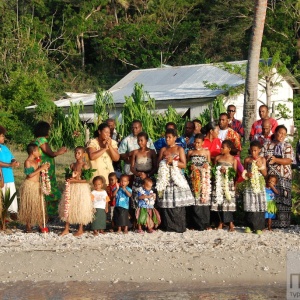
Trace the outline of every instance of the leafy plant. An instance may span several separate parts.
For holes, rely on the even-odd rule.
[[[2,230],[5,230],[6,228],[6,219],[8,216],[8,210],[10,206],[14,200],[17,194],[16,191],[11,197],[10,193],[10,189],[9,188],[5,190],[5,194],[2,193],[1,197],[2,199],[2,203],[1,220]]]
[[[93,176],[94,172],[98,171],[96,169],[92,169],[90,168],[88,169],[83,169],[81,175],[81,177],[83,180],[90,181]]]

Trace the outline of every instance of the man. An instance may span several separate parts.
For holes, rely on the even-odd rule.
[[[122,140],[118,149],[120,156],[120,160],[124,160],[125,164],[124,167],[124,171],[126,175],[133,175],[130,171],[130,167],[131,151],[139,149],[139,146],[137,142],[137,136],[141,131],[142,133],[142,122],[139,120],[134,120],[131,125],[132,133],[126,137]],[[155,148],[151,138],[149,138],[147,143],[147,147],[155,150]]]
[[[162,137],[155,141],[154,144],[155,148],[158,154],[162,148],[167,146],[167,144],[165,138],[166,137]],[[177,127],[175,123],[173,122],[168,122],[165,126],[165,130],[169,129],[173,129],[177,131]],[[178,145],[184,148],[185,142],[181,137],[178,137],[176,140],[176,145]]]
[[[238,151],[241,151],[241,145],[240,138],[239,134],[229,127],[229,118],[227,114],[228,113],[221,113],[219,117],[219,125],[220,129],[218,137],[220,139],[223,141],[226,140],[231,140]]]
[[[187,151],[193,148],[194,140],[194,134],[195,126],[193,122],[191,121],[187,121],[184,128],[184,134],[180,137],[183,141],[184,140],[183,148],[184,147],[186,154],[187,152]]]
[[[120,134],[116,131],[116,127],[115,120],[111,118],[110,118],[106,120],[106,122],[110,129],[110,134],[111,138],[117,142],[119,146],[119,142],[120,143],[122,138]]]
[[[241,138],[244,137],[244,129],[242,123],[238,120],[234,118],[234,116],[236,112],[236,107],[233,105],[228,105],[227,109],[227,113],[229,118],[229,127],[231,128],[240,135]]]
[[[267,120],[263,120],[262,125],[262,133],[260,134],[256,134],[255,133],[254,140],[258,140],[262,145],[267,141],[271,140],[272,134],[273,134],[271,130],[271,124],[269,120],[270,119],[265,119]]]
[[[253,140],[255,135],[257,134],[261,134],[262,132],[262,121],[268,119],[271,125],[271,131],[274,132],[275,132],[275,130],[278,125],[277,121],[269,116],[269,111],[267,105],[261,105],[259,108],[259,115],[261,119],[254,122],[252,126],[249,139],[250,139],[251,142]]]
[[[194,119],[193,122],[195,126],[194,135],[199,134],[201,133],[202,123],[200,120],[196,119]]]

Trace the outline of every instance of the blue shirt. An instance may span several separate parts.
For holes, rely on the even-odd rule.
[[[138,207],[141,208],[153,208],[154,206],[154,199],[151,197],[147,198],[141,199],[138,200]],[[138,197],[142,196],[143,195],[150,196],[148,195],[154,194],[152,190],[147,190],[142,187],[141,186],[138,190]]]
[[[8,148],[8,147],[2,144],[0,146],[0,161],[4,163],[11,163],[12,159],[14,159],[14,157]],[[14,177],[12,167],[2,167],[2,171],[4,180],[4,183],[7,183],[14,182]]]
[[[128,197],[121,187],[120,187],[117,192],[116,197],[116,207],[121,207],[127,209],[129,209],[129,201],[130,197]],[[126,187],[126,190],[131,193],[132,193],[132,190],[128,187]]]
[[[159,152],[162,148],[167,146],[167,145],[166,141],[164,137],[160,138],[156,141],[154,142],[154,146],[157,152],[158,154]],[[184,139],[182,137],[178,137],[176,140],[176,145],[180,146],[184,148],[186,147],[184,145],[186,144]]]

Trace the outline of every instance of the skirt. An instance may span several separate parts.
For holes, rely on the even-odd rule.
[[[102,230],[106,229],[106,214],[105,210],[100,208],[96,208],[96,213],[95,211],[94,219],[92,223],[92,230]]]
[[[246,226],[251,228],[250,229],[253,231],[259,230],[263,230],[265,227],[265,212],[246,212],[245,215]]]
[[[187,215],[186,213],[188,227],[195,229],[200,231],[205,230],[210,227],[210,207],[206,205],[195,205],[186,208],[187,210]]]
[[[137,224],[141,225],[145,225],[148,229],[156,228],[160,225],[161,221],[160,215],[158,211],[154,208],[139,208],[136,210],[136,214]]]
[[[122,207],[115,207],[114,209],[114,213],[113,218],[114,224],[116,227],[129,226],[129,213],[128,209],[126,209]]]
[[[93,203],[91,197],[90,185],[87,183],[70,183],[69,204],[68,203],[68,192],[66,188],[64,192],[61,200],[59,206],[59,216],[63,222],[68,222],[71,224],[81,224],[86,225],[92,221],[94,216],[94,212]]]
[[[160,209],[162,224],[163,229],[166,231],[181,233],[185,232],[186,230],[186,214],[185,207],[177,207],[175,208],[160,208]]]
[[[246,188],[243,194],[243,198],[244,210],[246,212],[264,212],[267,210],[267,206],[265,189],[259,193],[254,193],[253,190],[249,189]]]
[[[41,193],[40,183],[29,180],[25,180],[20,188],[20,204],[18,218],[19,222],[23,224],[28,224],[32,226],[37,225],[43,225],[43,215],[45,212],[45,222],[47,219],[46,213],[47,215],[46,205]]]

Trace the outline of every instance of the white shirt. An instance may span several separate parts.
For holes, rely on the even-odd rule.
[[[94,202],[93,200],[94,208],[106,209],[106,200],[108,196],[106,191],[105,190],[101,191],[92,190],[92,194],[94,197]]]
[[[225,140],[228,132],[228,128],[224,130],[219,129],[221,130],[219,130],[218,138],[223,141]]]

